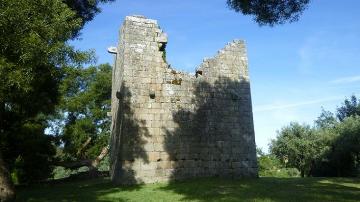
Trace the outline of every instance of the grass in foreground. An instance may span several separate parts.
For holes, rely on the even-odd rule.
[[[54,185],[40,185],[18,189],[18,201],[34,201],[38,202],[49,201],[83,201],[87,202],[94,201],[112,202],[133,201],[192,201],[206,202],[213,201],[279,201],[283,202],[292,201],[329,201],[356,202],[360,201],[360,178],[266,178],[239,180],[228,180],[213,178],[206,179],[197,179],[167,184],[155,184],[135,186],[119,187],[113,187],[108,179],[102,179],[63,183]]]

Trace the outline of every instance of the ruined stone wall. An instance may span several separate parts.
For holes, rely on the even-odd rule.
[[[212,59],[205,59],[193,75],[176,71],[167,64],[164,56],[167,37],[159,27],[156,21],[139,16],[127,16],[120,32],[120,38],[117,50],[112,50],[116,58],[113,71],[112,109],[111,166],[111,177],[114,182],[120,184],[147,183],[181,179],[193,177],[220,176],[233,178],[238,177],[257,177],[257,165],[249,79],[248,74],[246,50],[243,41],[234,41],[228,44]]]

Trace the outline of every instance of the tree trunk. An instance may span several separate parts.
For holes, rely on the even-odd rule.
[[[99,164],[102,159],[107,155],[109,150],[109,146],[105,146],[107,147],[103,147],[101,153],[93,160],[91,164],[92,166],[92,167],[96,168]]]
[[[109,148],[110,147],[106,146],[102,148],[101,152],[96,158],[92,160],[90,159],[86,159],[73,162],[60,162],[55,165],[60,166],[67,168],[72,169],[78,168],[84,166],[90,167],[90,170],[92,170],[96,168],[99,164],[102,159],[108,154]]]
[[[0,202],[10,202],[15,200],[15,189],[11,180],[11,177],[9,172],[7,168],[3,159],[1,151],[0,152]]]
[[[86,148],[89,143],[90,145],[90,143],[92,139],[90,136],[83,145],[79,148],[77,152],[77,156],[79,156],[84,149],[85,148]]]
[[[92,160],[88,159],[84,159],[86,160],[73,161],[69,162],[59,162],[54,164],[57,166],[59,166],[70,169],[74,169],[79,168],[84,166],[88,167],[92,165],[91,164]]]

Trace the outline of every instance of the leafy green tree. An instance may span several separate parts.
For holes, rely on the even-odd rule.
[[[0,12],[2,16],[0,19],[0,26],[1,28],[0,37],[0,120],[1,134],[0,139],[2,156],[8,168],[14,167],[15,159],[22,155],[14,146],[14,140],[19,139],[21,134],[27,138],[27,134],[23,132],[19,133],[20,129],[26,128],[26,125],[34,121],[39,113],[47,114],[52,112],[58,97],[57,87],[61,77],[61,69],[67,62],[72,60],[72,55],[76,54],[70,46],[66,45],[65,41],[72,37],[73,31],[81,26],[81,20],[75,18],[75,13],[60,1],[44,0],[37,1],[25,0],[14,1],[10,0],[3,0],[1,4]],[[14,197],[14,193],[6,196],[0,196],[2,201],[10,200]],[[4,184],[0,184],[0,189],[5,190],[11,189],[11,186]],[[1,174],[2,177],[7,174]]]
[[[73,39],[79,32],[86,21],[92,19],[88,17],[79,18],[79,13],[69,0],[66,5],[63,0],[2,0],[0,4],[0,25],[1,29],[0,36],[0,151],[0,189],[4,191],[0,192],[0,201],[10,201],[14,199],[14,192],[9,175],[9,168],[15,168],[15,163],[23,168],[34,168],[38,165],[30,165],[30,161],[36,159],[41,160],[40,156],[48,156],[52,155],[51,141],[44,136],[43,130],[46,126],[41,117],[46,116],[54,111],[54,107],[59,98],[58,88],[63,75],[63,68],[78,66],[90,60],[90,53],[77,51],[66,43],[69,39]],[[17,151],[17,140],[23,140],[21,146],[28,147]],[[39,149],[30,158],[31,147]],[[98,2],[88,9],[96,10]],[[81,1],[74,1],[75,5]],[[35,137],[38,141],[33,141]]]
[[[245,15],[253,15],[256,22],[261,25],[268,25],[273,26],[277,24],[283,24],[287,22],[292,22],[297,21],[302,13],[307,7],[310,1],[311,0],[250,0],[226,0],[229,7],[237,12],[241,12]]]
[[[101,10],[99,7],[100,4],[103,3],[113,2],[115,0],[66,0],[62,1],[65,2],[70,8],[76,12],[77,18],[78,16],[81,20],[82,18],[82,23],[85,24],[87,22],[92,20],[96,14],[98,14]]]
[[[360,100],[357,99],[355,95],[352,95],[350,99],[345,99],[344,103],[339,107],[337,108],[336,115],[339,120],[339,121],[343,121],[346,117],[354,116],[356,115],[360,116]]]
[[[280,131],[277,139],[272,141],[271,146],[271,153],[275,155],[284,164],[287,160],[287,165],[296,167],[301,171],[302,175],[321,176],[332,176],[345,177],[359,175],[360,163],[360,121],[359,110],[360,102],[354,95],[350,99],[346,99],[341,106],[337,108],[336,116],[332,113],[323,109],[321,114],[315,122],[316,128],[312,129],[308,126],[292,123]]]
[[[316,150],[317,152],[311,164],[311,167],[308,175],[311,176],[336,176],[333,172],[333,168],[331,167],[329,163],[329,159],[327,155],[332,149],[332,145],[334,140],[337,135],[334,131],[338,123],[337,121],[335,124],[331,125],[325,125],[327,126],[322,128],[317,126],[314,130],[314,135],[315,139],[314,142],[316,145]]]
[[[335,117],[333,113],[324,110],[320,116],[315,122],[318,127],[318,133],[320,133],[323,139],[322,141],[324,145],[321,158],[316,161],[314,166],[312,175],[317,176],[351,176],[356,175],[356,170],[359,169],[359,150],[357,149],[358,141],[358,132],[356,127],[359,123],[360,107],[360,102],[354,94],[349,99],[345,99],[341,106],[337,108]]]
[[[111,75],[112,69],[110,65],[104,64],[105,65],[93,66],[84,69],[78,68],[79,69],[70,68],[66,70],[66,75],[62,82],[60,87],[61,97],[60,103],[57,110],[57,116],[53,121],[53,133],[59,137],[63,147],[63,153],[62,160],[74,160],[94,158],[98,156],[104,146],[108,145],[110,125],[110,119],[107,115],[107,112],[110,111],[111,96]]]
[[[288,167],[294,167],[298,169],[301,173],[301,177],[308,176],[310,173],[312,165],[318,157],[319,153],[321,150],[322,146],[313,129],[308,125],[301,125],[298,123],[294,122],[289,125],[283,128],[279,131],[276,139],[271,141],[270,148],[271,153],[275,155],[280,161]]]
[[[12,142],[11,150],[16,150],[17,156],[14,164],[9,168],[13,171],[14,177],[16,177],[18,183],[24,183],[47,179],[52,172],[52,164],[54,159],[53,157],[55,154],[55,149],[52,143],[54,139],[50,136],[44,135],[44,131],[46,126],[47,126],[45,117],[37,117],[36,119],[30,122],[25,123],[21,128],[18,128],[17,134],[12,136],[13,139]]]
[[[327,159],[330,163],[330,166],[336,170],[336,176],[356,176],[358,171],[357,171],[360,167],[360,116],[352,116],[346,118],[340,123],[336,127],[332,132],[335,133],[331,146],[331,148],[326,155]]]
[[[322,111],[319,117],[315,120],[315,124],[317,128],[329,128],[334,127],[337,122],[336,118],[332,112],[328,111],[327,111],[322,108]]]

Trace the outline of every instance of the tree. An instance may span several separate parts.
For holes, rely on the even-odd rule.
[[[315,121],[315,125],[319,128],[327,128],[334,127],[337,122],[336,118],[332,112],[328,111],[327,111],[322,108],[322,111],[319,117]]]
[[[351,116],[344,119],[343,121],[336,125],[335,129],[332,131],[334,135],[330,145],[331,149],[327,152],[325,156],[331,167],[337,172],[332,176],[344,176],[342,177],[356,176],[357,172],[360,167],[360,116]]]
[[[299,169],[303,176],[321,176],[346,177],[358,175],[360,167],[360,118],[359,113],[360,103],[356,97],[352,96],[350,100],[346,98],[341,107],[337,107],[336,117],[330,112],[323,109],[321,114],[315,122],[316,128],[311,129],[309,126],[292,123],[288,126],[283,128],[276,139],[271,142],[271,153],[275,155],[283,163],[287,162],[288,166],[293,166]]]
[[[72,48],[66,45],[65,41],[71,37],[74,29],[79,29],[81,22],[67,6],[60,1],[55,1],[43,0],[39,1],[23,0],[15,1],[7,0],[2,2],[0,10],[1,15],[0,24],[2,28],[0,34],[0,104],[1,150],[3,161],[11,168],[19,154],[13,147],[15,136],[18,136],[18,130],[28,123],[35,119],[38,113],[42,113],[47,114],[51,112],[57,100],[57,87],[60,79],[61,73],[59,68],[65,63],[67,58],[71,60],[70,53],[73,53]],[[2,183],[0,189],[7,191],[13,187]],[[1,199],[3,201],[11,200],[14,196],[7,196]],[[0,175],[2,177],[8,175],[8,172]],[[12,189],[11,193],[15,193]]]
[[[5,202],[9,201],[13,201],[15,198],[15,192],[12,181],[11,182],[10,174],[7,167],[5,161],[4,163],[3,158],[1,152],[0,153],[0,190],[1,188],[0,196],[0,200]]]
[[[324,156],[326,160],[328,169],[324,169],[324,165],[320,164],[322,169],[324,170],[332,176],[352,176],[356,175],[356,170],[360,168],[360,117],[360,101],[355,95],[351,95],[350,99],[346,98],[340,107],[337,107],[336,112],[336,116],[340,123],[335,124],[332,130],[328,131],[328,134],[331,134],[332,139],[329,145],[331,147]],[[329,172],[330,169],[337,172]]]
[[[355,95],[352,95],[350,99],[345,99],[344,103],[339,107],[337,109],[336,115],[339,120],[339,121],[343,121],[346,117],[354,116],[356,115],[360,116],[360,102],[356,97]]]
[[[279,24],[283,24],[287,22],[292,22],[297,21],[302,13],[307,7],[310,1],[311,0],[226,0],[229,7],[237,12],[241,12],[245,15],[253,15],[256,22],[261,25],[268,25],[273,26]]]
[[[61,160],[66,161],[92,159],[98,157],[103,148],[107,146],[110,133],[110,119],[107,115],[107,112],[110,111],[111,96],[111,76],[112,70],[111,66],[107,64],[96,66],[92,66],[84,69],[80,68],[76,69],[70,68],[66,70],[66,75],[62,82],[60,87],[61,97],[57,110],[57,116],[52,120],[53,134],[58,136],[62,146],[63,155]]]
[[[19,157],[24,161],[24,153],[17,151],[14,145],[17,139],[22,138],[29,140],[36,137],[28,134],[39,134],[39,130],[34,130],[33,124],[39,124],[39,116],[45,116],[53,112],[59,97],[58,87],[63,75],[63,67],[78,66],[90,60],[90,54],[86,52],[79,52],[65,42],[76,37],[86,21],[93,17],[78,17],[81,13],[73,5],[70,10],[71,0],[64,4],[62,0],[40,0],[36,1],[30,0],[3,0],[0,4],[0,42],[0,156],[0,162],[4,162],[0,171],[0,190],[11,194],[1,195],[0,201],[11,201],[14,197],[14,191],[10,180],[9,173],[14,166],[15,160]],[[97,3],[106,1],[96,1],[89,7],[80,7],[84,10],[89,9],[95,11]],[[74,5],[85,1],[73,1]],[[89,16],[93,16],[96,12],[90,12]],[[38,126],[42,131],[44,125]],[[51,151],[45,151],[46,154],[51,154]],[[22,165],[29,167],[23,161]]]
[[[41,180],[45,180],[51,175],[52,171],[52,165],[54,161],[55,149],[53,143],[53,137],[44,134],[44,131],[47,126],[46,116],[42,116],[38,115],[38,116],[30,121],[26,121],[21,127],[17,129],[17,133],[11,137],[11,147],[9,148],[12,154],[16,154],[11,158],[15,158],[15,162],[11,163],[9,168],[12,172],[14,179],[17,183],[28,183],[35,182]]]
[[[311,167],[312,165],[317,158],[322,147],[315,134],[314,130],[310,126],[306,125],[301,125],[298,123],[294,122],[289,125],[283,128],[279,131],[276,139],[271,141],[270,148],[271,153],[275,155],[281,162],[287,166],[293,167],[297,168],[300,172],[302,177],[310,175]]]
[[[71,9],[75,11],[78,18],[82,19],[82,23],[84,24],[87,22],[92,20],[96,14],[97,14],[101,11],[99,7],[99,4],[102,3],[106,3],[116,1],[114,0],[65,0],[62,2],[65,2]]]

